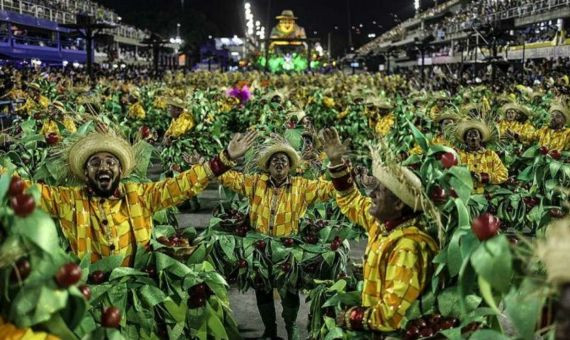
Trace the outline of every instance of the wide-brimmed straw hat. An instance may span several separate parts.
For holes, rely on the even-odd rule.
[[[485,121],[476,119],[464,119],[456,124],[455,134],[457,139],[464,142],[465,135],[468,130],[474,129],[480,132],[482,142],[487,142],[491,140],[493,136],[491,129]]]
[[[262,170],[268,172],[269,170],[269,161],[274,154],[280,153],[284,153],[288,156],[290,163],[290,171],[295,170],[299,164],[300,157],[294,148],[287,143],[283,140],[269,145],[262,150],[257,162],[257,166]]]
[[[372,167],[374,177],[403,202],[415,211],[422,211],[424,208],[421,201],[423,188],[421,181],[412,171],[405,167],[399,165],[385,166],[378,161],[374,160]]]
[[[169,97],[166,99],[166,103],[169,105],[180,108],[185,109],[186,107],[186,103],[181,99],[177,97]]]
[[[84,178],[84,173],[85,165],[89,158],[95,154],[101,152],[107,152],[115,156],[120,161],[123,176],[126,177],[131,173],[135,166],[135,152],[131,144],[122,138],[114,135],[95,132],[77,140],[69,149],[68,154],[68,162],[71,173],[79,179]]]

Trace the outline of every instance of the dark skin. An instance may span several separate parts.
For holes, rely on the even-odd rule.
[[[480,131],[476,129],[470,129],[465,132],[464,139],[465,143],[467,147],[467,151],[472,152],[478,151],[482,149],[482,137]]]
[[[107,152],[100,152],[91,156],[88,160],[85,167],[85,175],[88,186],[100,197],[111,197],[118,187],[122,174],[122,170],[120,162],[118,158],[112,154]]]
[[[558,111],[554,111],[551,116],[550,127],[551,129],[555,130],[559,130],[563,129],[566,124],[566,119],[564,115],[560,112]]]
[[[290,162],[289,158],[286,153],[279,152],[272,155],[269,160],[269,172],[271,178],[278,187],[285,182],[289,173],[290,169]]]
[[[183,109],[177,106],[171,105],[169,105],[169,112],[172,118],[176,119],[177,118],[182,114],[183,110]]]
[[[514,121],[518,120],[518,118],[519,114],[514,110],[510,109],[506,111],[505,117],[507,121]]]

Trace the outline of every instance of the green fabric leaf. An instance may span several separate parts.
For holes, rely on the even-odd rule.
[[[149,285],[145,285],[140,291],[140,294],[141,298],[144,302],[152,307],[162,302],[166,299],[166,295],[157,287]]]
[[[509,338],[494,330],[486,329],[482,329],[484,330],[479,330],[474,333],[469,339],[470,340],[487,340],[491,339],[496,340],[509,340]]]
[[[505,292],[509,291],[513,271],[512,266],[512,257],[508,239],[503,235],[499,235],[482,243],[474,252],[471,258],[471,262],[477,274],[481,276],[490,283],[492,287],[500,292]]]
[[[100,260],[90,265],[89,271],[92,272],[99,270],[100,270],[106,273],[110,273],[111,272],[116,268],[120,267],[123,261],[123,256],[119,255],[112,255],[114,256],[110,256],[104,257]]]
[[[52,254],[59,249],[59,243],[57,230],[53,221],[49,216],[37,208],[33,213],[25,218],[22,218],[17,216],[14,218],[14,222],[12,226],[12,232],[15,234],[21,235],[35,244],[48,254]]]
[[[506,307],[506,313],[517,331],[518,336],[526,340],[530,340],[535,338],[535,328],[541,315],[542,307],[545,301],[545,297],[548,293],[545,291],[545,287],[526,277],[518,290],[514,286],[504,299]]]

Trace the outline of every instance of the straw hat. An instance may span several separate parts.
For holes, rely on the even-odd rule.
[[[372,166],[373,176],[403,202],[415,211],[422,211],[423,207],[421,203],[423,187],[421,181],[412,171],[405,167],[398,165],[394,165],[390,167],[384,165],[375,159]]]
[[[166,99],[166,103],[169,105],[183,109],[186,109],[186,103],[181,99],[177,97],[170,97]]]
[[[509,110],[513,110],[524,115],[528,118],[532,115],[532,113],[530,109],[522,105],[515,103],[509,103],[501,107],[501,110],[502,114],[507,114],[505,113]]]
[[[389,110],[393,109],[393,105],[386,99],[385,98],[369,96],[365,101],[365,105],[372,105],[376,107],[381,109],[385,109]]]
[[[291,10],[283,10],[281,14],[275,18],[279,20],[284,19],[292,19],[294,20],[298,18],[294,16],[294,12]]]
[[[85,165],[89,158],[93,155],[100,152],[107,152],[118,158],[120,162],[123,176],[126,177],[131,173],[135,166],[135,152],[131,144],[122,138],[109,134],[105,134],[98,132],[94,132],[78,140],[69,148],[68,155],[68,162],[71,173],[75,176],[80,179],[84,178],[84,173]]]
[[[549,113],[552,114],[557,111],[561,112],[564,116],[566,119],[566,124],[565,124],[567,127],[570,126],[570,111],[568,107],[561,101],[557,101],[552,104],[550,108]]]
[[[487,123],[481,120],[475,119],[465,119],[456,124],[455,134],[457,139],[464,142],[465,133],[471,129],[475,129],[480,132],[481,136],[482,142],[487,142],[491,140],[493,136],[493,134],[490,128]]]
[[[257,166],[261,169],[267,172],[269,171],[268,163],[272,156],[277,153],[285,153],[288,157],[290,161],[290,171],[295,170],[299,164],[300,160],[300,157],[294,148],[289,145],[285,140],[281,140],[275,142],[261,150],[260,156],[257,161]]]

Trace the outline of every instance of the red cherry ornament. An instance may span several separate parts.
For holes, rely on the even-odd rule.
[[[17,176],[12,176],[10,184],[8,194],[12,197],[17,196],[23,194],[23,193],[25,189],[25,183],[21,178]]]
[[[480,241],[484,241],[496,236],[499,230],[501,225],[501,221],[495,216],[489,213],[484,213],[472,221],[471,228]]]
[[[116,307],[107,307],[103,312],[101,319],[101,323],[103,327],[110,328],[118,328],[120,324],[121,318],[122,318],[120,310]]]
[[[75,263],[67,263],[59,268],[58,272],[56,274],[55,278],[57,283],[60,288],[66,288],[77,283],[81,278],[82,272],[80,266]]]
[[[54,145],[58,143],[59,141],[59,136],[57,133],[53,132],[51,133],[49,133],[46,137],[46,141],[48,145]]]
[[[12,197],[10,201],[11,208],[12,208],[17,216],[22,217],[26,217],[34,211],[35,207],[35,202],[32,196],[27,194],[22,193],[22,194]]]
[[[440,161],[443,167],[443,168],[448,169],[458,164],[458,160],[455,154],[451,152],[445,152],[441,157]]]

